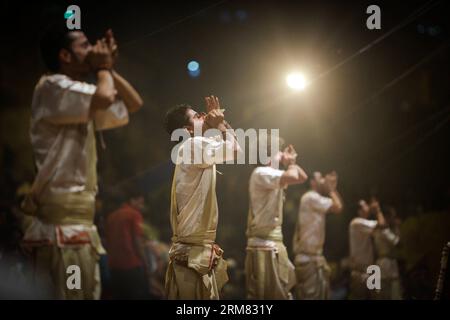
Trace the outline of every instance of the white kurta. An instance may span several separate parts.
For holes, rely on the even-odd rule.
[[[211,185],[212,177],[216,173],[215,164],[220,164],[233,159],[235,146],[232,141],[224,140],[219,136],[209,138],[199,136],[190,138],[183,143],[178,152],[179,159],[183,158],[184,153],[189,152],[192,154],[199,151],[199,154],[208,153],[208,161],[203,158],[198,164],[186,161],[178,164],[175,174],[176,197],[178,214],[177,217],[177,229],[173,232],[180,238],[187,237],[194,233],[201,231],[202,225],[202,217]],[[210,227],[216,230],[218,209],[217,208],[217,200],[215,196],[212,200],[215,211]]]
[[[300,202],[297,227],[293,243],[294,253],[297,255],[305,254],[312,255],[320,255],[322,254],[325,237],[325,229],[326,213],[332,205],[332,199],[321,195],[317,191],[310,190],[303,195]]]
[[[398,264],[395,258],[392,257],[393,251],[395,247],[400,241],[400,237],[396,234],[389,228],[383,228],[385,229],[377,230],[374,234],[374,241],[375,247],[377,254],[377,259],[376,264],[380,267],[381,271],[381,279],[394,279],[399,278]]]
[[[36,166],[38,170],[32,189],[33,198],[38,206],[53,202],[55,198],[63,195],[76,197],[82,193],[84,198],[94,206],[97,189],[96,156],[94,129],[101,130],[117,127],[128,123],[128,114],[125,104],[120,100],[115,101],[108,109],[94,113],[94,117],[88,116],[92,97],[96,90],[96,86],[85,82],[76,81],[63,74],[42,75],[36,86],[33,94],[30,136],[34,154]],[[54,226],[50,226],[38,221],[34,221],[26,228],[24,240],[33,243],[55,242],[56,236]],[[73,236],[74,231],[87,232],[96,232],[92,226],[72,225],[58,227],[63,234]],[[61,215],[65,214],[62,207]]]
[[[368,266],[374,264],[375,260],[374,255],[373,232],[377,225],[377,221],[357,217],[352,220],[350,224],[349,232],[350,252],[350,258],[351,264],[354,268],[365,272],[365,270],[361,270],[359,269],[364,269]]]
[[[251,217],[249,221],[249,230],[265,228],[270,229],[274,229],[282,226],[283,204],[283,199],[284,193],[283,188],[280,184],[280,179],[284,172],[285,171],[266,166],[256,167],[252,173],[250,178],[249,187],[251,213]],[[249,237],[249,245],[252,246],[254,242],[259,242],[259,246],[263,243],[256,238]],[[270,246],[270,243],[265,244]]]
[[[94,129],[107,129],[126,124],[128,120],[128,113],[123,101],[116,101],[106,110],[95,113],[92,118],[90,110],[91,100],[96,90],[96,86],[83,82],[73,80],[63,74],[43,75],[35,88],[33,97],[30,136],[38,171],[29,196],[25,200],[24,210],[31,215],[24,222],[25,233],[22,244],[37,247],[33,251],[33,273],[50,288],[54,298],[61,299],[96,299],[100,298],[99,254],[105,253],[92,220],[95,212],[95,197],[97,190],[96,159],[97,161]],[[83,276],[82,290],[69,290],[66,284],[66,267],[73,264],[78,265]]]
[[[171,198],[171,215],[170,220],[173,233],[172,244],[169,253],[170,260],[166,276],[166,294],[169,299],[218,299],[220,289],[229,280],[226,271],[226,264],[222,258],[223,251],[215,243],[218,214],[218,209],[215,188],[216,163],[221,163],[234,158],[235,141],[224,141],[221,136],[211,138],[198,136],[190,138],[184,142],[178,150],[178,157],[172,185]],[[197,151],[201,156],[194,161],[192,156]]]
[[[86,190],[86,183],[89,170],[87,163],[88,152],[87,147],[88,134],[93,120],[96,131],[115,127],[128,123],[128,113],[126,107],[122,101],[118,100],[105,111],[99,111],[95,114],[93,119],[88,116],[92,97],[96,90],[96,86],[85,82],[76,81],[63,74],[42,75],[35,88],[33,96],[30,136],[38,172],[34,186],[35,198],[44,197],[50,193],[65,193],[82,191]],[[91,190],[96,191],[96,180]]]
[[[284,187],[281,183],[281,178],[285,171],[265,166],[256,168],[251,175],[249,184],[250,202],[247,231],[248,240],[247,245],[247,254],[245,262],[247,297],[251,299],[291,299],[290,291],[295,284],[295,269],[288,256],[286,248],[282,241],[282,233],[281,229],[283,218]]]

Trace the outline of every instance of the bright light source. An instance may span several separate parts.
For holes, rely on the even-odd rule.
[[[305,77],[303,74],[295,72],[293,72],[287,76],[286,81],[287,85],[292,89],[297,90],[304,90],[307,84],[307,82]]]
[[[200,65],[197,61],[193,60],[187,64],[188,74],[193,78],[195,78],[199,76],[200,74]]]
[[[188,63],[187,67],[189,71],[194,72],[198,70],[200,66],[198,62],[193,60]]]

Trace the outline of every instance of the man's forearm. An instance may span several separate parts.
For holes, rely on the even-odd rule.
[[[120,97],[124,102],[127,108],[130,113],[135,112],[141,108],[143,104],[143,100],[135,89],[131,85],[128,81],[121,76],[115,71],[113,70],[111,73],[114,81],[114,85]]]
[[[283,174],[280,179],[280,185],[285,186],[304,183],[304,182],[307,178],[305,173],[304,172],[295,162],[292,162],[287,165],[287,168]]]
[[[95,92],[92,97],[90,108],[90,114],[93,115],[97,109],[105,109],[109,107],[114,101],[115,97],[115,91],[114,82],[113,78],[111,74],[108,70],[100,70],[96,72],[97,80],[97,87]]]
[[[219,129],[222,133],[223,138],[225,141],[229,141],[233,144],[234,148],[233,149],[234,153],[234,157],[235,159],[237,158],[237,154],[240,150],[240,147],[238,143],[236,135],[232,127],[231,126],[228,122],[224,120],[223,123],[223,127],[222,125]]]
[[[334,213],[339,213],[342,211],[343,207],[342,199],[340,195],[337,190],[334,190],[329,193],[329,195],[332,200],[332,206],[331,211]]]
[[[296,165],[297,170],[301,181],[302,181],[301,183],[305,182],[308,178],[308,177],[305,171],[298,165]]]
[[[387,225],[383,214],[381,210],[378,210],[376,214],[377,218],[378,225],[380,228],[384,228],[388,226]]]

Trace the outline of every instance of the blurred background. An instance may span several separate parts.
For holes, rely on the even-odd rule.
[[[149,239],[164,244],[170,244],[169,201],[173,166],[170,160],[171,142],[163,127],[164,113],[174,104],[187,103],[203,111],[203,97],[212,94],[220,97],[228,121],[235,128],[276,128],[287,142],[294,145],[299,155],[299,163],[307,172],[336,170],[339,175],[339,188],[346,207],[342,215],[328,218],[325,254],[333,268],[333,289],[337,292],[347,286],[344,261],[348,254],[348,223],[356,215],[356,200],[376,195],[382,204],[395,206],[402,221],[402,242],[398,251],[406,299],[431,299],[436,284],[442,247],[450,238],[450,175],[449,171],[450,101],[449,4],[445,1],[376,1],[381,9],[381,30],[369,30],[366,25],[368,1],[177,1],[1,1],[0,13],[2,49],[0,53],[0,189],[2,252],[16,252],[20,233],[14,225],[14,210],[18,210],[17,199],[32,182],[35,172],[28,131],[33,88],[44,69],[39,56],[39,38],[44,27],[54,20],[62,17],[68,5],[77,4],[81,9],[81,27],[92,43],[111,27],[119,44],[118,71],[136,87],[145,101],[144,108],[132,117],[129,126],[104,133],[105,149],[98,142],[99,197],[98,218],[119,207],[121,188],[130,183],[140,186],[146,200],[145,217]],[[245,234],[248,205],[248,179],[253,168],[249,165],[221,165],[217,183],[219,210],[218,241],[230,262],[230,282],[225,288],[224,298],[245,298],[243,269],[246,241]],[[289,253],[301,195],[308,189],[306,184],[288,189],[284,210],[284,237]],[[304,91],[294,91],[286,85],[286,76],[294,71],[303,73],[310,82]]]

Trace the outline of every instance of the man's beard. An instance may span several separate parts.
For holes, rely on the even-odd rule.
[[[74,61],[76,64],[75,69],[79,76],[83,78],[87,78],[91,73],[92,71],[90,67],[87,62],[81,60],[77,55],[72,52],[71,51],[71,55],[74,60]]]

